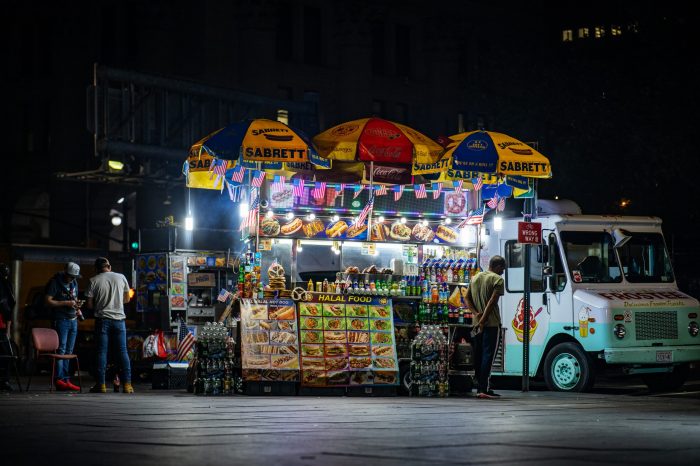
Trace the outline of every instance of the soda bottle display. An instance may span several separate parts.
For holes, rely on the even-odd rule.
[[[447,357],[448,353],[447,339],[439,326],[435,325],[424,325],[414,339],[411,346],[411,387],[410,396],[443,397],[449,396],[449,389]]]

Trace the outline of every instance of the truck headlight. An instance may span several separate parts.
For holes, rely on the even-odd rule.
[[[625,337],[626,333],[626,329],[624,325],[622,324],[616,324],[613,330],[615,335],[618,339],[622,339]]]
[[[698,335],[700,329],[697,322],[693,321],[689,323],[688,330],[690,334],[690,335],[694,337]]]

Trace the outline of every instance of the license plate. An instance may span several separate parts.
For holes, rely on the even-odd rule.
[[[672,359],[672,351],[657,351],[656,354],[656,362],[661,363],[669,363],[673,362]]]

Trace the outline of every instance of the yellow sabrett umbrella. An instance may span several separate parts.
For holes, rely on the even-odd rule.
[[[546,157],[530,146],[510,136],[496,132],[479,130],[462,133],[449,137],[453,141],[448,147],[442,159],[451,160],[451,169],[459,171],[476,172],[501,175],[510,175],[531,178],[550,178],[552,174],[550,162]]]

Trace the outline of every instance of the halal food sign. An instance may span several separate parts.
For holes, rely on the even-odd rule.
[[[541,223],[533,222],[518,222],[518,243],[531,244],[540,244],[542,240],[542,234]]]

